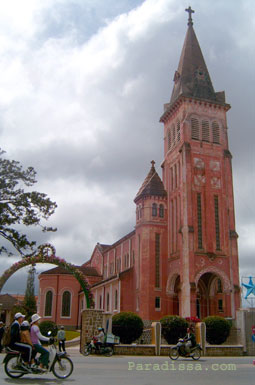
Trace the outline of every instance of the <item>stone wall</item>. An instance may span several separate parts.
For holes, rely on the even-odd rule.
[[[102,327],[103,323],[103,311],[101,310],[89,309],[85,309],[82,313],[82,323],[81,330],[80,347],[80,351],[83,351],[84,345],[92,339],[93,335],[94,335],[98,334],[97,327]]]
[[[134,345],[114,345],[114,354],[119,355],[128,355],[149,356],[155,356],[155,345]],[[211,345],[207,347],[205,356],[243,356],[243,346],[239,345],[234,346],[234,345],[229,346],[225,345]],[[161,345],[160,356],[169,356],[169,352],[172,345]]]
[[[255,309],[250,308],[252,309],[242,309],[238,311],[237,312],[237,325],[241,330],[241,342],[243,346],[244,344],[244,351],[247,355],[251,355],[254,356],[255,354],[255,342],[253,342],[252,337],[252,328],[255,324]]]
[[[205,355],[208,356],[243,356],[243,346],[241,345],[207,345],[206,347],[206,351]]]

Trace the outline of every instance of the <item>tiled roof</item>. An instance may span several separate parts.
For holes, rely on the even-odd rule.
[[[157,173],[154,166],[155,162],[153,160],[151,163],[152,165],[150,170],[142,185],[137,194],[134,200],[135,204],[141,197],[153,196],[157,196],[166,197],[167,193],[164,187],[163,183],[161,179]]]
[[[213,101],[217,101],[217,97],[213,87],[207,67],[203,57],[202,52],[192,25],[190,22],[186,35],[180,59],[178,69],[175,73],[174,82],[175,82],[170,102],[170,105],[174,103],[180,95],[185,96],[199,98]]]
[[[1,309],[6,310],[11,310],[16,304],[20,304],[21,302],[17,300],[17,299],[12,296],[8,294],[1,294],[0,297]]]
[[[99,276],[100,278],[100,275],[94,267],[86,266],[76,266],[77,269],[81,271],[84,275],[91,276]],[[59,267],[55,267],[55,268],[42,272],[41,274],[53,274],[72,274],[67,270],[63,268]]]

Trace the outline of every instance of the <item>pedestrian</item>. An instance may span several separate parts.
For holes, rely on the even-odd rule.
[[[2,339],[5,331],[4,324],[1,320],[0,323],[0,354],[3,348],[2,343]]]
[[[65,333],[64,326],[61,326],[61,327],[57,334],[57,337],[59,349],[60,353],[63,349],[63,352],[66,352],[65,347],[66,336]]]

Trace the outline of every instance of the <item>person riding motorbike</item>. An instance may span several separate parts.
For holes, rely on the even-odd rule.
[[[47,370],[47,367],[49,359],[49,351],[43,347],[42,346],[40,341],[45,341],[47,342],[51,339],[47,337],[42,335],[39,328],[38,324],[41,317],[37,314],[33,314],[31,318],[31,328],[30,332],[31,340],[36,351],[37,352],[41,354],[39,358],[40,364],[39,366],[41,370]]]
[[[196,346],[196,340],[193,328],[192,327],[188,327],[187,329],[187,333],[185,337],[184,338],[185,346],[185,350],[187,354],[189,354],[191,350],[192,347]]]
[[[17,313],[16,313],[14,317],[14,321],[11,326],[10,337],[11,338],[9,346],[11,349],[16,350],[22,352],[23,360],[26,367],[30,364],[31,360],[32,352],[32,346],[26,343],[22,342],[21,343],[20,327],[25,317],[26,316],[19,312]]]
[[[105,337],[104,329],[101,327],[98,328],[99,334],[96,336],[94,336],[98,339],[97,340],[95,343],[96,349],[99,350],[102,345],[103,345]]]

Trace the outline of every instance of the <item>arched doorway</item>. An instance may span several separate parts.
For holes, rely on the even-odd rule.
[[[177,273],[173,273],[168,279],[166,291],[167,295],[170,297],[169,300],[168,313],[171,314],[175,315],[179,315],[180,309],[179,310],[180,298],[180,275]]]
[[[223,292],[223,281],[221,276],[213,272],[206,272],[199,278],[197,286],[196,305],[196,316],[201,319],[210,315],[217,315],[226,316],[227,306],[224,290]]]
[[[30,265],[34,265],[37,263],[44,263],[56,265],[63,268],[67,270],[77,279],[81,286],[86,298],[87,308],[94,307],[93,298],[91,293],[89,289],[89,286],[81,271],[77,269],[75,265],[71,264],[60,258],[55,255],[55,249],[51,244],[47,244],[39,246],[37,253],[23,258],[18,262],[15,263],[8,269],[3,273],[0,279],[0,292],[6,282],[15,272],[24,267]]]

